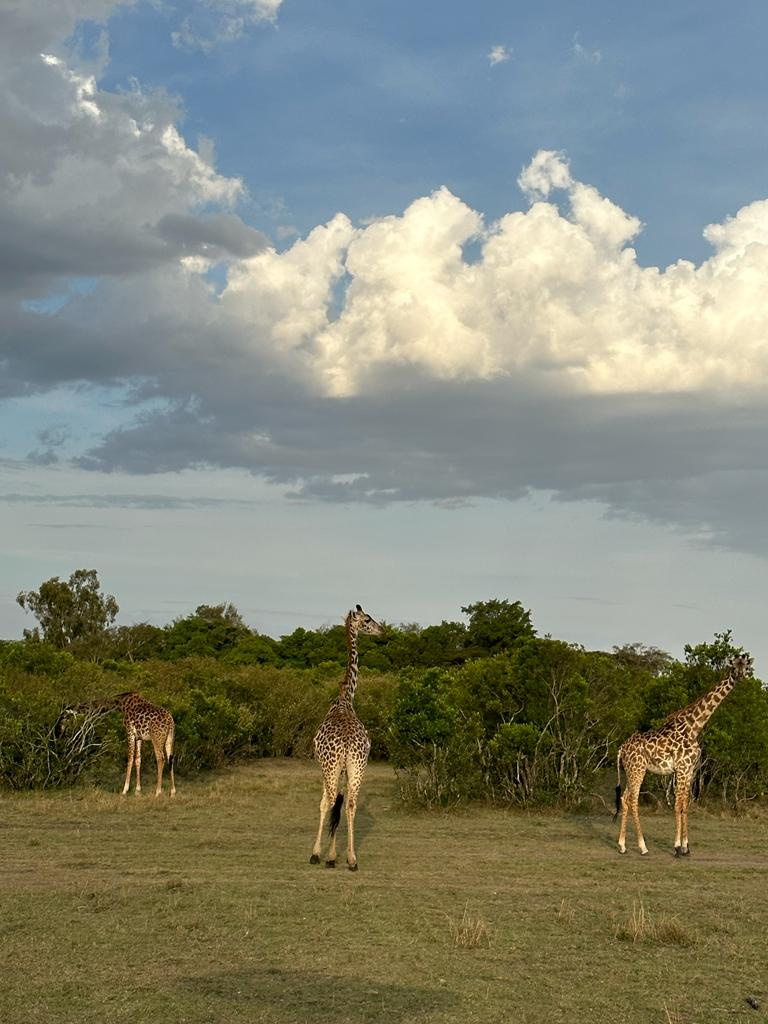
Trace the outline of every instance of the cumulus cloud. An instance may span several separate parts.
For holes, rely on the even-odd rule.
[[[123,275],[176,260],[188,248],[192,220],[211,207],[231,208],[244,193],[242,181],[216,173],[212,146],[204,140],[194,150],[177,128],[182,113],[176,100],[159,91],[145,91],[137,84],[128,92],[109,92],[98,87],[103,46],[94,66],[66,49],[61,41],[73,32],[79,17],[105,21],[116,4],[80,0],[65,5],[40,3],[12,6],[6,13],[2,46],[0,124],[6,154],[0,186],[0,300],[41,298],[64,278],[108,274]],[[199,243],[203,246],[213,230],[215,237],[207,245],[243,256],[260,244],[254,233],[230,214],[227,221],[200,218]],[[178,237],[178,220],[187,218],[185,238]],[[227,243],[239,234],[233,250]]]
[[[204,466],[244,467],[303,499],[381,503],[425,499],[449,504],[486,496],[514,499],[536,488],[568,500],[600,500],[619,514],[636,514],[698,530],[705,539],[766,552],[759,514],[768,496],[764,465],[768,316],[763,294],[768,266],[768,200],[756,201],[705,232],[714,253],[699,266],[683,260],[665,268],[640,266],[631,243],[642,227],[638,219],[575,175],[564,153],[541,150],[520,173],[509,213],[492,223],[445,188],[415,199],[404,212],[355,226],[342,212],[280,251],[233,212],[244,184],[217,171],[211,145],[191,147],[180,131],[178,105],[155,92],[110,93],[99,86],[99,70],[82,66],[57,48],[55,35],[19,9],[6,83],[16,100],[0,108],[0,129],[15,140],[12,165],[0,183],[0,259],[3,271],[0,399],[68,386],[116,387],[125,406],[125,424],[75,451],[80,464],[94,470],[146,473]],[[74,442],[62,424],[61,445],[41,438],[37,462],[71,456]],[[52,288],[84,277],[92,283],[69,292],[59,308],[36,305]],[[83,1],[80,10],[105,19],[111,7]],[[51,6],[59,34],[71,32],[72,22]],[[222,264],[216,286],[208,273],[213,262]]]

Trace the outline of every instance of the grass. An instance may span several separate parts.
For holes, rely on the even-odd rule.
[[[682,924],[678,916],[662,912],[653,917],[647,910],[642,900],[634,902],[632,911],[627,920],[616,925],[614,932],[617,939],[634,943],[643,942],[665,945],[692,946],[695,942],[695,935]]]
[[[346,871],[343,818],[336,871],[308,864],[318,817],[319,771],[306,761],[263,761],[193,782],[181,779],[175,801],[89,790],[0,796],[0,1021],[4,1024],[66,1024],[94,1020],[109,1024],[162,1020],[164,1024],[366,1024],[550,1024],[587,1018],[591,1024],[720,1024],[761,1018],[747,999],[768,1007],[765,949],[768,938],[768,862],[765,857],[765,821],[721,818],[696,811],[691,818],[693,855],[674,859],[672,815],[643,813],[650,857],[617,856],[611,816],[516,813],[483,808],[453,813],[406,813],[396,808],[394,779],[386,766],[371,765],[364,785],[357,820],[358,873]]]
[[[492,928],[482,915],[470,911],[467,901],[460,920],[448,915],[448,922],[452,945],[457,948],[473,949],[478,948],[488,948],[492,945],[494,934]]]

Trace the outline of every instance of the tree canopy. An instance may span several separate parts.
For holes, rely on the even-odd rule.
[[[37,618],[39,626],[23,632],[26,638],[44,640],[57,649],[64,649],[74,644],[84,646],[103,636],[116,617],[119,607],[114,596],[102,594],[97,572],[93,569],[78,569],[71,574],[67,582],[56,576],[42,583],[37,591],[22,591],[17,596],[17,603],[26,611],[30,611]]]

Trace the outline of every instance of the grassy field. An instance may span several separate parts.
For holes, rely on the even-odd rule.
[[[263,761],[193,783],[181,778],[176,799],[132,798],[91,790],[0,798],[0,1021],[4,1024],[159,1021],[168,1024],[404,1022],[542,1022],[564,1021],[702,1024],[768,1018],[768,865],[765,821],[715,817],[695,809],[691,819],[692,857],[676,861],[672,855],[672,813],[644,814],[650,857],[616,854],[611,817],[525,814],[479,809],[453,814],[410,814],[396,809],[392,773],[384,766],[370,766],[358,815],[358,874],[344,868],[345,828],[342,822],[339,868],[309,865],[319,799],[319,771],[306,762]]]

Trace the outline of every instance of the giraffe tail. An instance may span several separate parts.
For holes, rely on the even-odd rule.
[[[622,794],[621,779],[621,768],[622,764],[621,757],[621,751],[619,751],[617,755],[617,784],[615,790],[615,812],[613,816],[614,822],[621,810],[621,798]]]
[[[341,809],[343,801],[343,793],[337,794],[335,802],[330,814],[329,829],[330,835],[334,836],[341,819]]]
[[[173,754],[175,727],[173,723],[172,723],[164,744],[168,770],[173,771],[174,759],[174,752]]]

